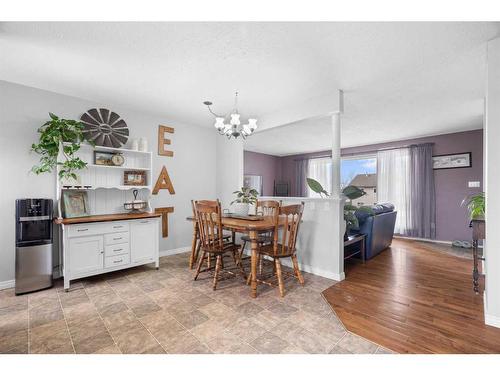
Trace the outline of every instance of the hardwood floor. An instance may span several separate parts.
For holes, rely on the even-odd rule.
[[[348,330],[399,353],[500,353],[500,329],[484,325],[483,304],[482,295],[477,295],[472,291],[471,268],[471,261],[445,253],[431,250],[428,244],[423,245],[417,241],[403,240],[394,240],[391,247],[365,264],[353,263],[346,265],[346,279],[322,292]]]

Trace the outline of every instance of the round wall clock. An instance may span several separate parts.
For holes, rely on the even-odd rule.
[[[94,108],[89,110],[81,116],[81,121],[84,125],[83,133],[86,140],[93,142],[98,146],[102,146],[118,148],[124,145],[128,141],[129,131],[127,125],[123,119],[116,113],[104,108],[98,109]]]
[[[120,153],[116,154],[114,154],[111,159],[114,165],[117,166],[121,166],[123,165],[125,160],[122,154]]]

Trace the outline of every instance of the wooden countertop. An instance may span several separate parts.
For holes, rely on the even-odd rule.
[[[72,218],[61,218],[63,219],[55,218],[54,221],[55,224],[62,224],[66,225],[87,223],[112,221],[151,218],[161,217],[161,213],[140,212],[142,213],[123,213],[119,214],[97,215],[93,215],[84,217]]]

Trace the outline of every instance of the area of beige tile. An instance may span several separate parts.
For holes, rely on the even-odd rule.
[[[54,288],[22,296],[15,296],[13,289],[0,291],[0,353],[96,353],[105,354],[169,353],[174,354],[237,353],[241,354],[260,353],[389,353],[389,351],[359,337],[348,333],[319,293],[334,282],[305,272],[306,286],[301,286],[292,278],[286,280],[286,296],[281,298],[277,289],[266,285],[258,285],[258,298],[251,298],[249,288],[240,275],[220,280],[216,292],[212,288],[212,275],[205,273],[193,282],[193,271],[188,269],[188,253],[160,258],[160,271],[151,266],[143,266],[73,282],[69,292],[64,291],[61,281],[57,281]],[[272,266],[266,262],[264,272],[272,271]]]

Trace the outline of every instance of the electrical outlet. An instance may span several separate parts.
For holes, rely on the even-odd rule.
[[[471,188],[478,188],[482,185],[480,185],[480,181],[469,181],[468,183],[468,187]]]

